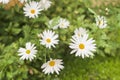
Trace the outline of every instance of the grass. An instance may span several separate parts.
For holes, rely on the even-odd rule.
[[[64,62],[66,67],[65,68],[63,73],[66,75],[62,75],[62,74],[61,72],[62,77],[61,75],[61,80],[120,80],[120,76],[119,75],[120,71],[119,67],[120,65],[120,61],[119,57],[107,57],[95,56],[94,59],[86,59],[84,60],[80,58],[75,58],[73,62],[73,60],[69,60],[74,58],[70,58],[70,56],[68,60],[64,60],[66,61]]]

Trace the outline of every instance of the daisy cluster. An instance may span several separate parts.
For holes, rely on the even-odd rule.
[[[88,32],[85,28],[79,27],[81,28],[78,28],[74,30],[74,34],[70,40],[71,40],[71,44],[70,42],[69,47],[70,48],[73,50],[69,53],[71,54],[75,53],[75,56],[78,56],[82,58],[88,57],[92,57],[95,55],[92,53],[96,51],[96,47],[95,40],[93,38],[89,38],[89,36]],[[52,30],[44,30],[42,34],[41,32],[38,36],[42,39],[40,39],[40,44],[45,46],[45,47],[49,49],[54,48],[55,48],[58,43],[59,45],[59,35],[57,34]],[[50,60],[44,63],[41,67],[42,68],[44,73],[47,74],[53,73],[52,74],[55,72],[58,74],[59,74],[59,71],[64,68],[63,64],[62,59],[54,59],[50,58]],[[36,56],[37,51],[35,45],[30,42],[28,42],[27,44],[26,42],[26,46],[25,48],[21,48],[18,50],[19,54],[17,55],[21,56],[20,59],[22,60],[26,60],[24,59],[32,61]],[[63,18],[63,23],[62,23],[63,25],[68,23],[68,21],[66,22],[65,23]],[[63,27],[60,27],[61,21],[60,24],[57,25],[58,27],[63,28]],[[65,28],[69,26],[67,25],[65,26],[64,26]]]
[[[89,57],[93,57],[96,50],[96,46],[95,41],[94,39],[89,37],[88,30],[84,29],[86,28],[78,27],[80,28],[75,29],[72,36],[71,37],[69,45],[69,47],[71,50],[70,54],[75,54],[75,56],[78,56],[82,58]],[[40,44],[46,47],[47,49],[56,48],[56,45],[58,45],[60,40],[59,39],[59,35],[61,34],[56,34],[54,30],[57,29],[65,29],[69,27],[70,26],[70,22],[66,19],[62,18],[60,18],[55,25],[52,26],[52,30],[45,30],[41,33],[37,35],[40,37]],[[50,7],[52,2],[48,0],[40,0],[39,2],[33,1],[24,0],[20,0],[21,3],[25,3],[24,7],[23,8],[25,16],[31,18],[37,18],[38,16],[42,10],[46,10]],[[63,64],[63,60],[61,59],[52,59],[50,56],[50,60],[45,62],[41,67],[42,71],[46,74],[53,74],[54,72],[58,74],[60,73],[58,72],[64,68]],[[20,58],[20,60],[28,60],[32,61],[35,58],[38,51],[36,48],[35,44],[31,43],[32,42],[27,42],[25,46],[25,48],[21,47],[20,47],[18,51]],[[101,16],[97,16],[96,19],[96,25],[100,28],[105,28],[107,26],[107,22],[105,18],[106,17]],[[9,2],[9,0],[0,0],[0,2],[5,3]],[[50,25],[51,25],[55,22],[52,20],[51,20],[47,23]]]

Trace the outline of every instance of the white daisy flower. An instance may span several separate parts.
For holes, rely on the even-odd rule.
[[[70,24],[68,20],[61,18],[59,21],[59,25],[58,23],[59,27],[60,28],[67,28]]]
[[[99,28],[103,29],[101,28],[106,28],[107,24],[106,18],[103,16],[97,16],[96,19],[96,24]]]
[[[6,4],[11,0],[0,0],[0,3]]]
[[[41,0],[39,3],[40,7],[45,10],[46,10],[50,7],[52,2],[48,0]]]
[[[65,67],[62,65],[63,63],[61,59],[53,59],[55,60],[49,59],[51,60],[47,62],[42,65],[41,68],[42,68],[44,73],[47,74],[53,73],[52,74],[55,72],[58,74],[59,74],[59,71]]]
[[[41,34],[41,38],[43,39],[40,40],[42,45],[46,45],[45,46],[50,49],[53,45],[54,48],[56,43],[57,45],[59,40],[56,38],[58,38],[58,34],[54,34],[56,33],[50,30],[46,31],[46,30]]]
[[[74,34],[79,37],[84,36],[82,35],[87,34],[87,30],[85,28],[81,28],[81,27],[77,29],[74,31]]]
[[[43,9],[41,9],[38,2],[32,1],[30,2],[25,4],[24,8],[23,8],[25,16],[28,16],[30,18],[34,18],[39,16],[37,15],[41,13],[39,12]]]
[[[22,3],[29,1],[27,0],[18,0]]]
[[[37,52],[36,48],[33,43],[32,45],[29,41],[27,44],[26,42],[26,47],[25,48],[21,48],[17,51],[21,54],[17,54],[22,57],[19,58],[22,60],[26,60],[24,59],[28,60],[28,58],[31,62],[34,58],[35,57],[36,57],[35,55]]]
[[[88,35],[86,34],[84,35],[83,36],[83,37],[72,36],[72,40],[71,38],[72,44],[71,42],[69,47],[74,50],[71,51],[71,54],[75,53],[75,56],[81,56],[82,58],[86,57],[90,57],[91,55],[91,57],[95,55],[91,52],[96,51],[95,48],[96,50],[96,46],[95,45],[97,44],[94,44],[95,40],[91,39],[93,38],[88,39]]]

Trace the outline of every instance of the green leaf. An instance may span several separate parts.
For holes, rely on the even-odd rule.
[[[92,14],[97,15],[95,11],[94,11],[90,8],[87,9],[92,13]]]
[[[28,41],[29,40],[31,35],[30,34],[31,29],[30,26],[26,25],[24,27],[23,25],[23,30],[25,41]]]

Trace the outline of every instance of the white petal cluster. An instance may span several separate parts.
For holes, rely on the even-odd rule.
[[[75,35],[79,37],[83,36],[83,35],[87,34],[87,30],[85,28],[79,27],[81,28],[77,28],[74,32]]]
[[[107,22],[105,17],[103,16],[97,16],[96,19],[96,24],[99,28],[103,29],[101,28],[106,28],[107,26]]]
[[[21,56],[20,59],[22,60],[26,60],[24,59],[28,60],[28,58],[31,62],[36,56],[37,51],[35,46],[33,46],[35,45],[30,42],[28,42],[27,44],[26,42],[26,47],[25,48],[21,48],[18,50],[19,54],[17,55]]]
[[[6,4],[11,0],[0,0],[0,3],[5,4]]]
[[[28,16],[30,18],[34,18],[38,17],[38,13],[39,15],[41,10],[42,11],[42,9],[40,7],[39,3],[34,1],[32,1],[30,2],[25,4],[25,6],[23,8],[25,16]]]
[[[58,20],[58,24],[53,27],[53,29],[57,29],[60,28],[62,29],[67,28],[70,26],[70,23],[67,19],[61,18]],[[50,23],[50,22],[49,21],[49,23]],[[52,22],[51,23],[52,25]]]
[[[91,38],[89,38],[87,33],[86,29],[82,28],[78,28],[80,29],[76,29],[74,32],[74,35],[72,37],[71,42],[69,46],[72,50],[71,53],[71,54],[75,53],[75,56],[81,56],[82,58],[89,57],[93,57],[94,56],[93,52],[96,51],[96,47],[95,40],[94,40]]]
[[[41,44],[46,46],[46,47],[50,49],[51,47],[55,47],[55,44],[58,44],[58,40],[59,42],[58,38],[58,34],[54,34],[56,33],[51,30],[47,30],[46,32],[46,30],[41,34],[41,38],[43,39],[40,40]]]
[[[62,65],[63,63],[61,59],[56,59],[52,60],[51,58],[51,60],[43,64],[41,67],[42,68],[44,73],[47,74],[51,74],[49,73],[53,74],[55,71],[58,75],[59,73],[59,71],[65,67]]]
[[[67,28],[70,24],[68,20],[64,19],[61,18],[59,21],[59,25],[58,23],[59,28]]]
[[[40,7],[45,10],[46,10],[50,7],[52,2],[49,0],[41,0],[39,3]]]

